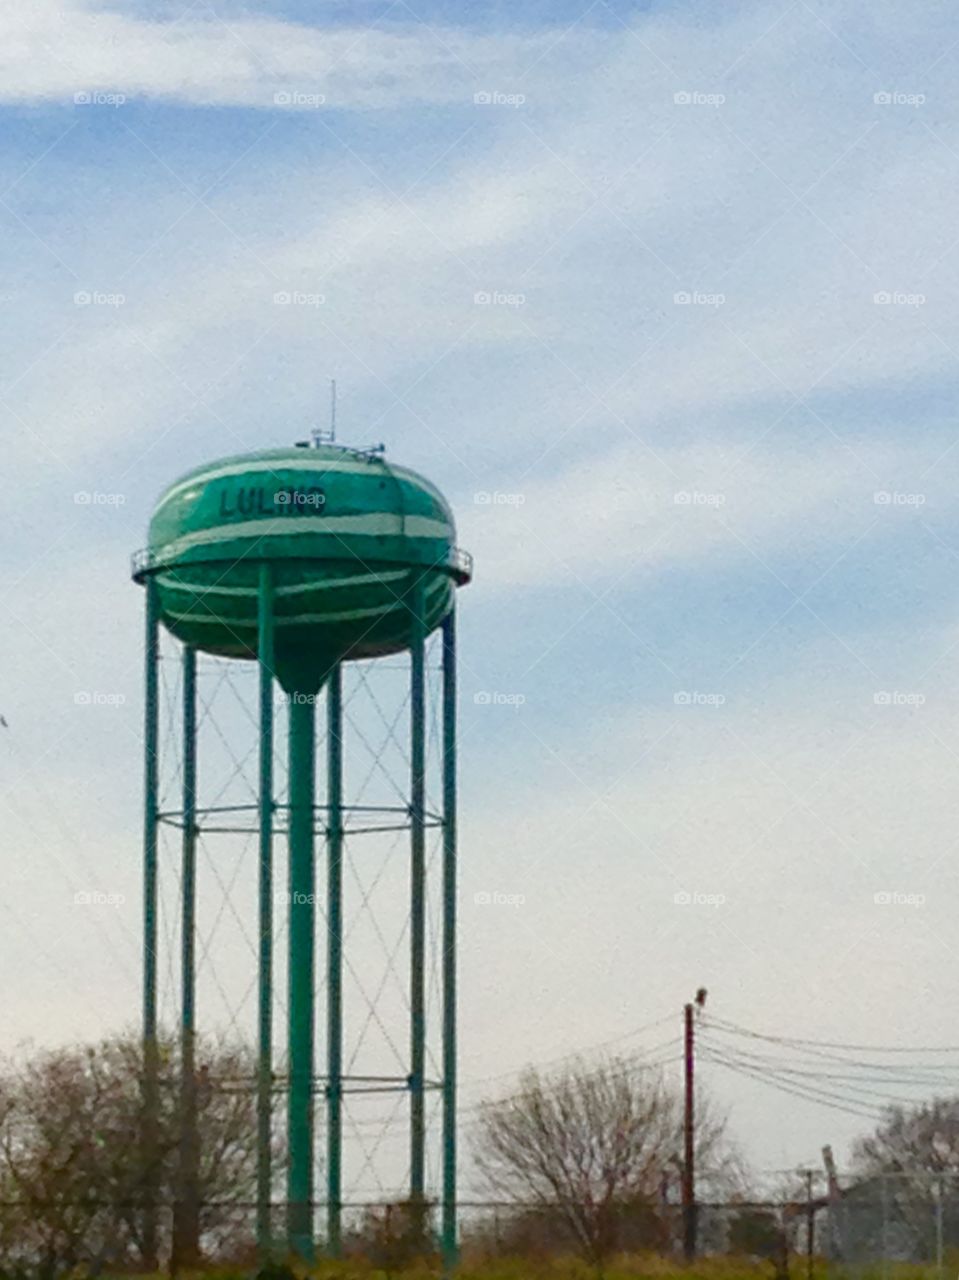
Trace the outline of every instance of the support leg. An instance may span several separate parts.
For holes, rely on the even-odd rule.
[[[259,674],[259,951],[258,1002],[257,1155],[257,1191],[256,1230],[258,1251],[262,1262],[272,1255],[272,1098],[273,1076],[272,1048],[273,974],[273,681],[274,655],[273,579],[271,566],[264,564],[260,567],[258,648]]]
[[[328,930],[327,1027],[328,1125],[327,1144],[327,1252],[334,1258],[341,1254],[342,1169],[342,1051],[343,1039],[342,1016],[342,867],[343,845],[342,804],[343,780],[342,726],[342,687],[341,668],[338,664],[331,673],[327,689],[328,732],[327,737],[328,762],[327,909]]]
[[[414,1212],[422,1211],[425,1189],[425,938],[426,930],[425,867],[425,649],[424,586],[421,578],[411,588],[411,779],[410,808],[411,838],[411,955],[410,998],[411,1005],[410,1076],[411,1103],[410,1124],[410,1197]]]
[[[456,823],[457,794],[456,671],[456,640],[455,613],[450,613],[443,623],[442,704],[443,759],[442,773],[443,789],[442,974],[443,1022],[442,1213],[441,1240],[444,1271],[450,1275],[457,1261],[457,1130],[456,1126],[457,1068],[456,950],[457,942],[457,846]]]
[[[288,1241],[291,1254],[307,1262],[313,1259],[314,1015],[314,980],[315,874],[314,863],[315,727],[315,693],[291,693],[289,720],[289,789],[290,807],[289,856],[290,867],[289,956],[288,1221]]]
[[[143,1127],[142,1138],[143,1160],[143,1263],[148,1271],[156,1270],[158,1263],[157,1219],[158,1177],[158,1064],[157,1025],[157,862],[159,713],[159,615],[156,584],[148,575],[145,582],[146,592],[144,767],[143,949]]]
[[[192,1267],[197,1263],[199,1250],[198,1149],[195,1046],[195,993],[197,750],[196,650],[188,646],[183,649],[182,674],[183,791],[181,937],[180,1118],[179,1186],[174,1223],[174,1259],[177,1267]]]

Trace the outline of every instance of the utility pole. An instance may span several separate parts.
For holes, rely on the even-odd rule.
[[[806,1245],[807,1267],[807,1280],[813,1280],[815,1241],[815,1208],[813,1196],[813,1182],[814,1172],[811,1168],[804,1171],[806,1187]]]
[[[845,1243],[843,1227],[844,1219],[842,1212],[842,1194],[840,1189],[833,1151],[830,1145],[822,1147],[822,1155],[827,1178],[828,1219],[828,1237],[829,1253],[832,1258],[842,1259],[844,1255]]]
[[[682,1187],[684,1257],[687,1262],[694,1260],[696,1252],[695,1162],[694,1066],[694,1005],[688,1002],[684,1008],[684,1065],[685,1087],[684,1128],[684,1154]]]
[[[688,1262],[695,1259],[697,1250],[698,1209],[695,1191],[695,1116],[694,1093],[695,1045],[694,1027],[696,1012],[702,1013],[708,992],[705,987],[699,987],[693,1001],[684,1005],[684,1152],[682,1182],[683,1231],[684,1258]]]

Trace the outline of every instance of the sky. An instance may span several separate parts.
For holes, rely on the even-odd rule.
[[[520,1067],[605,1045],[678,1053],[682,1005],[706,985],[709,1016],[773,1035],[882,1046],[952,1045],[959,986],[956,903],[959,499],[959,229],[959,20],[952,4],[851,0],[526,4],[116,4],[38,1],[0,10],[0,426],[8,497],[0,556],[0,795],[5,813],[0,967],[7,977],[0,1048],[67,1042],[136,1023],[139,983],[142,599],[128,574],[158,492],[181,472],[214,457],[297,441],[326,421],[329,378],[338,380],[340,437],[423,471],[447,493],[477,573],[461,596],[461,1042],[464,1103],[504,1085]],[[825,1141],[845,1158],[864,1119],[793,1098],[705,1060],[700,1077],[759,1169],[817,1165]]]

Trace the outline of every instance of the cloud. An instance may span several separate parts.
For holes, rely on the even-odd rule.
[[[890,523],[904,508],[934,510],[940,515],[956,508],[949,482],[922,474],[929,455],[917,446],[859,442],[852,448],[821,430],[817,439],[799,444],[783,438],[720,445],[704,436],[703,440],[696,445],[651,447],[640,440],[595,459],[582,452],[577,463],[543,475],[535,466],[503,479],[501,489],[478,489],[461,512],[458,532],[481,566],[480,587],[485,594],[587,583],[598,588],[628,577],[632,591],[669,569],[716,574],[744,561],[772,581],[781,556],[802,564],[832,547],[836,562],[863,538],[888,536]],[[827,554],[820,570],[825,573],[831,561]]]
[[[878,686],[837,638],[823,634],[791,647],[792,665],[777,679],[761,679],[753,667],[723,685],[689,683],[685,691],[725,696],[725,702],[635,698],[626,679],[604,716],[564,724],[532,693],[519,709],[466,705],[464,730],[474,749],[477,720],[500,739],[489,746],[496,806],[485,807],[471,785],[466,800],[478,806],[464,837],[463,929],[469,968],[482,966],[481,1008],[521,1050],[507,1055],[478,1046],[472,1063],[479,1073],[552,1055],[557,1044],[583,1042],[561,1031],[589,1017],[597,1041],[635,1023],[637,975],[644,986],[643,1014],[672,1005],[677,1011],[706,979],[716,1017],[771,1032],[867,1043],[950,1042],[949,1013],[957,994],[951,903],[957,887],[952,847],[959,696],[953,657],[959,638],[955,618],[928,634]],[[709,1087],[735,1103],[734,1128],[753,1143],[747,1116],[776,1108],[775,1098],[711,1070]],[[792,1153],[817,1140],[823,1120],[812,1109],[786,1113],[776,1109],[776,1132]],[[524,895],[521,912],[472,907],[475,889]],[[522,991],[511,986],[508,968],[517,964],[543,981]],[[842,1145],[863,1128],[858,1120],[841,1120],[831,1131]],[[581,674],[552,691],[574,703]],[[515,992],[505,1008],[496,1004],[497,991]],[[594,1006],[608,1014],[591,1021]]]
[[[435,379],[421,376],[437,362],[484,383],[485,401],[466,398],[457,432],[433,429],[442,461],[471,489],[486,481],[486,465],[467,465],[501,429],[482,420],[490,396],[503,396],[523,430],[507,429],[511,444],[534,458],[601,425],[600,454],[620,422],[657,446],[688,417],[735,412],[764,431],[790,397],[873,385],[950,367],[959,324],[944,286],[953,273],[951,201],[920,201],[924,244],[933,248],[918,266],[914,231],[917,175],[938,165],[947,189],[946,148],[956,126],[937,117],[935,137],[914,124],[905,147],[900,118],[876,114],[866,71],[856,66],[856,96],[849,102],[849,70],[824,64],[823,77],[848,109],[836,120],[821,85],[798,112],[794,100],[772,93],[780,65],[798,51],[814,60],[843,47],[813,13],[799,11],[764,35],[750,12],[702,33],[669,16],[639,21],[616,41],[579,29],[560,42],[538,68],[542,90],[521,113],[471,111],[461,135],[423,166],[411,192],[387,175],[388,162],[338,122],[324,172],[285,174],[283,218],[276,219],[273,185],[258,186],[257,167],[270,168],[262,148],[237,166],[250,179],[242,192],[211,190],[191,211],[192,193],[154,225],[135,197],[102,214],[92,233],[105,261],[71,284],[109,289],[121,273],[129,302],[117,315],[51,306],[50,322],[69,331],[18,388],[14,405],[32,427],[70,418],[85,449],[121,439],[132,414],[167,429],[210,387],[219,399],[247,402],[265,367],[282,359],[298,381],[311,377],[318,349],[387,405],[415,379],[417,415]],[[31,71],[34,38],[93,31],[104,55],[138,68],[124,40],[172,42],[215,80],[222,70],[202,52],[215,20],[186,17],[174,24],[50,5],[12,47],[10,84]],[[721,112],[675,105],[673,85],[730,67],[747,50]],[[403,42],[434,40],[427,27],[369,36],[397,40],[398,85],[406,73],[427,93],[432,80]],[[296,50],[345,35],[268,21],[256,34],[257,51],[285,36]],[[111,242],[113,229],[143,219],[152,231],[126,262]],[[323,308],[276,308],[273,295],[296,288],[325,296]],[[877,291],[929,292],[926,307],[876,306]],[[475,305],[482,294],[525,298],[521,307]],[[776,147],[803,155],[802,181],[784,164]],[[375,78],[380,56],[369,43],[359,46]],[[490,37],[476,37],[478,66],[493,49]],[[723,297],[717,306],[677,303],[697,295]],[[500,51],[513,58],[520,36],[503,36]],[[920,276],[940,256],[935,288]],[[174,190],[181,183],[178,165],[166,176]],[[637,56],[650,75],[635,79]],[[591,74],[602,50],[603,76]],[[569,85],[567,59],[580,77]]]
[[[159,99],[199,106],[242,106],[269,110],[325,107],[384,108],[412,104],[471,103],[474,89],[502,87],[550,49],[561,32],[540,31],[527,35],[488,36],[445,25],[415,22],[382,26],[307,25],[255,15],[223,17],[191,7],[176,20],[158,21],[77,3],[40,0],[27,11],[6,10],[0,19],[0,103],[65,101],[97,93]]]
[[[852,1002],[865,1040],[892,1018],[909,1027],[956,1005],[938,916],[874,915],[873,893],[936,882],[932,854],[948,846],[955,700],[946,662],[954,538],[955,225],[957,125],[949,59],[924,82],[936,113],[873,103],[873,95],[938,56],[909,33],[909,67],[892,57],[896,6],[826,8],[740,5],[699,26],[672,8],[608,35],[580,27],[548,53],[557,31],[492,36],[413,24],[365,33],[330,22],[322,29],[245,13],[224,24],[190,10],[176,23],[52,3],[0,18],[10,146],[3,185],[6,289],[8,466],[27,476],[7,536],[27,550],[11,575],[3,666],[24,676],[14,710],[42,740],[59,725],[58,699],[72,710],[47,786],[73,831],[97,796],[109,811],[83,845],[117,867],[136,847],[136,688],[120,720],[72,709],[74,690],[109,690],[139,661],[140,597],[126,579],[126,552],[142,542],[151,497],[176,471],[217,454],[302,437],[325,406],[325,376],[339,376],[344,440],[388,439],[391,456],[426,470],[456,499],[462,543],[477,554],[477,580],[463,600],[463,686],[528,694],[528,703],[465,707],[463,841],[468,890],[527,894],[528,910],[464,916],[466,1040],[486,1071],[521,1039],[524,1056],[612,1036],[637,1002],[679,1006],[704,978],[734,1016],[823,1027]],[[78,106],[69,123],[48,106],[97,87],[151,100],[126,113]],[[27,813],[10,844],[74,857],[71,841]],[[829,631],[801,608],[777,626],[794,593],[825,574]],[[295,116],[273,94],[318,91],[358,113]],[[677,889],[728,894],[729,915],[672,912]],[[521,87],[523,109],[471,103],[475,90]],[[76,508],[76,490],[120,491],[123,508]],[[119,291],[125,305],[75,305],[76,291]],[[928,498],[924,510],[875,501],[898,489]],[[230,103],[272,110],[267,116],[190,109]],[[875,693],[919,693],[927,704],[874,703]],[[726,94],[719,105],[674,102],[685,91]],[[444,111],[381,112],[369,130],[365,108],[444,106]],[[923,304],[873,301],[877,292],[927,295]],[[675,692],[726,697],[726,703],[672,703]],[[299,290],[322,304],[274,301]],[[604,589],[611,603],[578,622]]]

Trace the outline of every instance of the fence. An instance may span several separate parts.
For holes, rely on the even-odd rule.
[[[948,1173],[931,1174],[925,1171],[875,1175],[848,1186],[840,1196],[833,1196],[824,1219],[825,1236],[821,1244],[833,1275],[855,1277],[864,1273],[889,1278],[915,1266],[928,1276],[943,1277],[956,1274],[959,1257],[959,1175]]]
[[[702,1256],[751,1259],[765,1275],[783,1280],[863,1280],[942,1280],[959,1270],[959,1175],[895,1174],[839,1182],[844,1189],[823,1193],[809,1181],[804,1194],[704,1202],[697,1206],[697,1247]],[[571,1202],[529,1203],[463,1199],[459,1205],[462,1250],[468,1261],[479,1264],[508,1256],[542,1259],[588,1253],[593,1245],[608,1253],[650,1255],[679,1262],[683,1253],[683,1212],[672,1193],[655,1199],[639,1199],[603,1210]],[[62,1198],[0,1199],[0,1275],[27,1274],[53,1280],[79,1270],[120,1275],[143,1270],[143,1204]],[[431,1205],[416,1214],[408,1204],[371,1201],[344,1205],[343,1252],[392,1271],[436,1254],[436,1208]],[[200,1242],[205,1262],[253,1268],[256,1262],[254,1203],[203,1203]],[[160,1266],[170,1266],[174,1237],[175,1207],[166,1203],[156,1206]],[[272,1213],[277,1256],[284,1254],[286,1206],[277,1202]],[[315,1205],[319,1252],[324,1205]]]
[[[462,1253],[472,1263],[480,1264],[506,1257],[548,1259],[599,1252],[655,1255],[680,1261],[683,1251],[683,1212],[679,1203],[637,1201],[603,1210],[572,1203],[531,1204],[512,1201],[462,1201],[459,1205]],[[49,1200],[0,1200],[0,1279],[11,1272],[55,1280],[80,1270],[121,1276],[142,1271],[147,1260],[144,1253],[146,1213],[142,1203],[56,1198]],[[392,1273],[419,1259],[438,1261],[438,1215],[435,1204],[417,1212],[409,1203],[364,1202],[344,1205],[342,1249],[347,1257],[362,1258]],[[700,1204],[697,1215],[700,1252],[709,1255],[746,1255],[771,1262],[777,1274],[788,1270],[790,1253],[797,1247],[788,1230],[788,1210],[779,1200]],[[208,1264],[253,1268],[257,1260],[255,1223],[257,1207],[252,1203],[206,1203],[200,1206],[202,1257]],[[176,1207],[162,1202],[153,1210],[160,1265],[165,1269],[190,1260],[174,1258]],[[283,1257],[287,1206],[277,1203],[271,1216],[277,1256]],[[323,1204],[315,1205],[318,1249],[322,1254]]]

